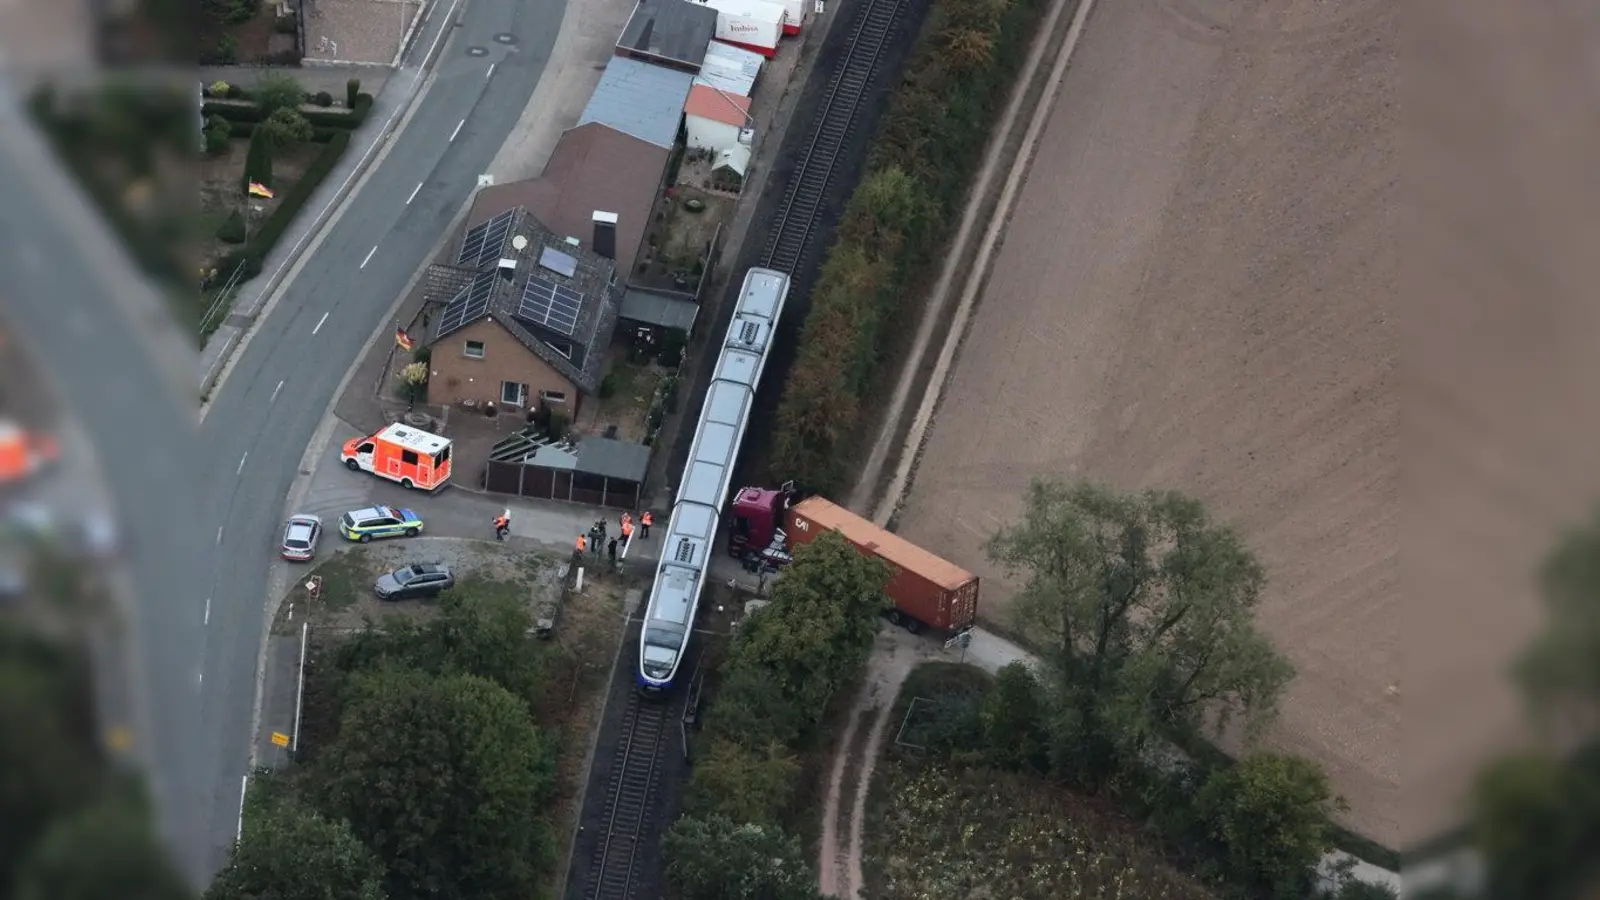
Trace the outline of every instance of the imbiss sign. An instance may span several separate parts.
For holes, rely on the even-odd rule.
[[[755,34],[759,31],[756,25],[745,22],[734,20],[727,22],[727,31],[736,34]]]

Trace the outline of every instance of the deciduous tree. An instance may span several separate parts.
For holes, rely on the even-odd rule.
[[[1253,617],[1266,576],[1234,530],[1211,521],[1199,502],[1166,490],[1129,496],[1089,484],[1038,480],[1030,488],[1021,522],[1000,530],[987,545],[991,557],[1026,582],[1015,607],[1018,627],[1041,643],[1050,679],[1055,762],[1090,786],[1097,786],[1166,727],[1196,728],[1206,713],[1225,721],[1240,714],[1252,728],[1267,722],[1294,670],[1257,629]]]
[[[679,889],[682,900],[821,900],[798,840],[773,827],[738,823],[723,816],[687,817],[679,820],[664,837],[663,846],[668,876]]]
[[[1519,661],[1514,672],[1531,706],[1547,726],[1557,726],[1567,737],[1591,735],[1600,723],[1600,513],[1562,539],[1545,563],[1540,574],[1541,595],[1547,611],[1547,624]]]
[[[491,681],[471,675],[435,676],[422,672],[388,668],[353,679],[337,741],[320,760],[319,797],[326,813],[348,819],[358,837],[383,860],[388,871],[387,890],[394,900],[426,897],[447,900],[491,900],[529,896],[538,868],[550,858],[551,844],[541,813],[553,794],[554,760],[551,743],[531,722],[525,702]]]
[[[229,862],[207,890],[204,900],[385,900],[383,866],[373,853],[358,839],[347,822],[326,817],[289,797],[271,802],[253,816]]]
[[[1221,842],[1237,878],[1258,885],[1283,900],[1295,900],[1306,895],[1314,867],[1333,844],[1329,816],[1343,808],[1343,801],[1333,796],[1327,778],[1318,765],[1302,758],[1275,754],[1257,754],[1246,757],[1233,766],[1213,772],[1196,799],[1196,810],[1207,824],[1212,837]]]
[[[878,617],[890,604],[883,592],[892,574],[880,559],[864,555],[837,533],[829,531],[797,549],[793,563],[773,588],[771,604],[755,615],[743,626],[730,651],[729,663],[736,667],[749,667],[769,672],[809,726],[817,723],[840,683],[866,661],[879,625]]]
[[[379,628],[367,628],[339,649],[338,667],[346,671],[374,670],[393,664],[438,675],[457,673],[475,675],[494,682],[531,705],[543,696],[548,677],[546,658],[529,634],[534,623],[526,605],[502,593],[479,590],[469,579],[441,597],[437,614],[424,623],[395,616]]]
[[[1549,755],[1531,751],[1502,758],[1488,767],[1480,776],[1474,788],[1471,805],[1474,834],[1488,868],[1493,896],[1518,897],[1551,897],[1571,879],[1592,868],[1600,838],[1600,780],[1587,766],[1577,766]]]
[[[1049,756],[1049,737],[1046,728],[1047,715],[1040,685],[1025,663],[1009,664],[1000,670],[994,685],[983,697],[980,714],[989,759],[995,764],[1008,769],[1041,770],[1047,768]]]
[[[738,822],[777,826],[782,823],[794,793],[794,786],[800,772],[799,761],[782,745],[773,741],[762,747],[750,748],[726,739],[712,738],[696,762],[687,804],[690,812],[697,814],[719,814]]]

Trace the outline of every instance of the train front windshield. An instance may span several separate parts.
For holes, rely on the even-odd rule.
[[[642,662],[643,674],[650,678],[663,679],[671,674],[684,644],[686,629],[673,623],[656,620],[651,622],[644,628]]]

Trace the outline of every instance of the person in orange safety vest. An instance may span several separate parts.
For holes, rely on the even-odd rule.
[[[651,512],[647,510],[641,514],[640,523],[642,527],[642,538],[647,540],[649,537],[650,529],[653,523],[653,516]]]

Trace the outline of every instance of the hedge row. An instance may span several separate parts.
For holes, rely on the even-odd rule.
[[[320,185],[332,171],[348,147],[352,136],[350,130],[339,130],[327,140],[323,149],[300,177],[283,195],[281,200],[270,216],[250,235],[247,245],[226,254],[217,264],[219,275],[225,280],[237,266],[243,264],[242,280],[247,280],[261,273],[264,260]]]
[[[310,110],[301,108],[300,112],[312,126],[353,130],[364,123],[374,104],[374,98],[370,94],[362,93],[357,96],[355,106],[348,111],[340,111],[317,109]],[[266,118],[260,107],[252,103],[234,102],[207,102],[202,105],[202,116],[219,115],[236,124],[257,124]]]
[[[837,493],[848,486],[849,460],[858,433],[861,402],[876,379],[885,348],[884,329],[902,309],[907,277],[945,244],[994,119],[1018,72],[1044,0],[938,0],[894,93],[868,161],[867,174],[849,200],[813,293],[797,353],[778,410],[771,455],[772,478],[794,481],[812,493]]]
[[[335,136],[342,134],[348,136],[351,129],[325,126],[316,126],[313,130],[313,135],[311,142],[325,144],[333,140]],[[253,134],[258,122],[229,121],[229,137],[233,139],[248,140]]]

